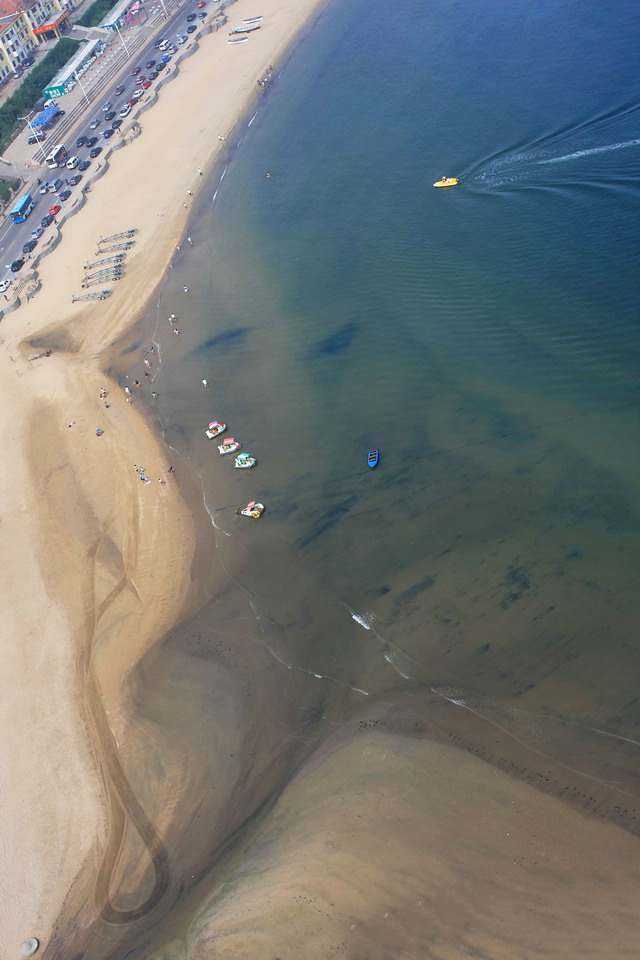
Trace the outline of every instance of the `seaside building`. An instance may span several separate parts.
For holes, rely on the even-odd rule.
[[[83,44],[75,55],[51,81],[43,91],[44,96],[48,98],[60,97],[71,91],[79,80],[93,65],[102,52],[104,45],[102,39],[94,39]]]
[[[120,0],[109,12],[101,22],[100,27],[115,31],[123,28],[127,29],[140,26],[147,21],[147,14],[144,7],[144,3],[139,0]]]
[[[74,0],[36,0],[30,3],[26,0],[0,0],[0,82],[4,81],[15,71],[19,69],[30,52],[44,41],[60,37],[66,19],[75,5]]]

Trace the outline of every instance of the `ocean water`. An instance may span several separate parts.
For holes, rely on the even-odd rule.
[[[634,4],[585,5],[574,0],[479,4],[455,0],[445,6],[405,0],[392,7],[378,0],[331,3],[288,58],[228,144],[228,157],[205,191],[188,243],[177,253],[158,307],[157,411],[166,440],[195,467],[216,539],[216,561],[229,575],[224,603],[217,594],[199,614],[201,630],[241,632],[278,671],[283,738],[293,735],[302,710],[332,724],[360,716],[374,701],[394,704],[412,717],[445,725],[462,709],[474,718],[464,734],[477,753],[486,723],[596,779],[636,776],[640,727],[638,616],[640,604],[638,425],[640,337],[638,321],[640,107],[634,98],[639,25]],[[237,471],[203,434],[214,417],[259,461],[252,471]],[[235,514],[251,498],[267,504],[258,523]],[[323,739],[321,723],[312,739],[283,756],[296,763]],[[459,176],[459,188],[441,192],[430,185],[443,174]],[[369,447],[380,448],[380,466],[373,472],[365,463]],[[165,317],[176,311],[181,337],[173,337]]]

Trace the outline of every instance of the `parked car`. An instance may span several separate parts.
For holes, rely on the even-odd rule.
[[[7,278],[1,282],[0,283],[0,293],[4,293],[11,286],[13,281],[12,280]]]
[[[80,148],[85,145],[88,139],[88,137],[84,135],[80,136],[79,136],[75,142],[75,146],[76,148]]]
[[[101,107],[103,113],[107,113],[112,107],[112,103],[111,101],[107,101],[102,105],[102,109]]]
[[[41,225],[43,228],[47,228],[52,223],[54,218],[52,214],[48,214],[42,218],[41,221]]]
[[[154,70],[148,76],[148,80],[151,81],[155,80],[158,76],[158,72]]]
[[[155,66],[156,62],[156,60],[155,59],[151,59],[145,64],[145,68],[147,69],[151,69]]]
[[[197,30],[197,26],[196,26],[192,24],[186,29],[187,34],[191,34],[195,32]]]
[[[44,231],[44,229],[41,225],[31,231],[31,238],[37,241],[42,235]]]
[[[190,13],[186,18],[186,22],[191,22],[195,20],[197,15],[196,13]]]
[[[206,13],[202,12],[198,13],[198,19],[202,20],[203,21],[206,17]]]
[[[24,258],[19,258],[12,262],[10,269],[13,273],[17,273],[24,265]]]
[[[119,115],[122,120],[131,112],[132,106],[131,102],[127,102],[122,108]]]
[[[93,159],[97,158],[101,153],[103,148],[101,147],[103,146],[98,146],[93,149],[90,152],[89,156]]]
[[[37,244],[37,239],[33,238],[23,244],[22,251],[23,255],[27,255],[32,252],[35,248]]]
[[[83,178],[82,174],[76,174],[67,181],[70,186],[75,186],[80,183],[80,182]]]
[[[22,62],[22,66],[25,67],[33,65],[35,63],[35,59],[33,56],[29,55]]]
[[[181,45],[187,42],[188,38],[186,34],[181,34],[183,35],[177,35],[177,43]]]
[[[59,193],[59,199],[63,202],[65,202],[71,195],[71,190],[67,189],[66,189]]]
[[[135,106],[139,100],[140,100],[143,95],[144,97],[144,90],[140,89],[138,89],[133,95],[133,101]]]
[[[109,129],[104,130],[102,134],[102,137],[106,140],[110,139],[114,134],[115,131],[111,128],[107,128]]]
[[[46,134],[42,132],[31,136],[28,139],[28,145],[34,145],[43,142],[46,138]]]
[[[165,53],[162,57],[162,61],[161,62],[166,65],[167,64],[171,61],[171,55]]]
[[[125,87],[124,85],[120,85],[115,89],[114,93],[116,96],[120,96],[124,91]]]
[[[77,156],[72,156],[67,160],[66,164],[66,168],[70,170],[74,169],[79,166],[80,161]]]
[[[110,122],[116,115],[116,111],[111,110],[104,115],[105,122]]]
[[[118,130],[121,126],[123,122],[124,121],[120,118],[116,118],[112,123],[112,127],[114,130]]]
[[[142,73],[135,81],[136,85],[140,86],[146,80],[146,76]]]
[[[89,148],[91,148],[97,144],[99,138],[96,136],[92,136],[92,137],[87,139],[85,146]]]
[[[61,209],[61,205],[59,204],[53,204],[49,209],[49,215],[53,218],[59,213]]]
[[[21,78],[24,72],[20,69],[18,69],[13,72],[13,79],[17,79],[16,80]]]
[[[80,164],[78,168],[79,171],[86,171],[90,166],[90,162],[89,160],[85,160],[80,163]]]
[[[136,76],[140,73],[142,68],[140,66],[136,66],[131,72],[131,76]]]
[[[91,121],[90,125],[90,129],[94,130],[95,129],[99,126],[101,122],[101,118],[100,117],[96,117]]]
[[[152,85],[150,80],[147,80],[141,84],[143,90],[149,89],[148,88]]]
[[[199,0],[198,4],[197,2],[197,7],[200,9],[204,9],[206,6],[206,2],[205,4],[204,0]]]

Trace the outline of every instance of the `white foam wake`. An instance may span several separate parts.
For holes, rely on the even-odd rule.
[[[365,630],[370,630],[374,620],[375,620],[375,615],[371,612],[367,612],[361,615],[351,611],[351,615],[354,620],[362,626]]]
[[[558,163],[563,161],[601,153],[640,145],[640,137],[635,139],[597,147],[589,148],[577,151],[562,156],[536,161],[540,165],[545,164]]]

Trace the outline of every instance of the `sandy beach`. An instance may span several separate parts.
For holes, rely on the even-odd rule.
[[[3,825],[0,858],[4,894],[0,908],[0,940],[3,956],[17,955],[21,941],[36,934],[46,948],[57,915],[68,896],[81,902],[86,893],[73,886],[84,863],[97,868],[113,817],[114,789],[104,780],[105,748],[112,751],[127,724],[126,681],[129,670],[178,617],[188,595],[195,536],[190,516],[168,471],[167,456],[142,415],[100,371],[103,352],[136,321],[167,268],[203,181],[196,171],[209,169],[226,144],[221,142],[259,94],[256,83],[268,63],[275,64],[320,4],[317,0],[272,0],[262,30],[239,48],[227,44],[227,29],[204,36],[196,53],[181,64],[178,78],[162,89],[158,102],[141,116],[142,135],[110,157],[108,174],[93,185],[84,208],[64,225],[62,243],[38,266],[43,288],[33,301],[1,320],[2,405],[0,414],[8,457],[1,475],[2,531],[0,550],[4,579],[0,692],[2,724],[0,810]],[[80,292],[83,263],[93,255],[97,238],[135,226],[139,231],[126,278],[107,302],[71,304],[71,296]],[[239,0],[229,12],[235,21],[256,13],[248,0]],[[142,484],[132,465],[143,465],[152,483]],[[32,361],[50,345],[52,355]],[[99,395],[106,388],[108,409]]]
[[[264,8],[239,0],[228,11],[230,23],[262,13],[264,25],[246,44],[229,45],[227,27],[207,35],[140,119],[142,134],[110,156],[107,173],[92,185],[83,208],[63,225],[61,243],[38,267],[43,289],[0,323],[0,421],[7,455],[0,475],[0,551],[5,591],[0,636],[0,881],[0,948],[3,957],[19,956],[22,941],[37,936],[46,960],[117,960],[127,956],[161,960],[325,958],[551,960],[634,957],[640,928],[635,900],[639,825],[635,739],[583,737],[588,763],[573,767],[572,729],[561,719],[459,695],[455,688],[397,673],[386,656],[377,674],[361,651],[381,640],[342,603],[337,613],[325,601],[320,579],[309,587],[294,558],[278,575],[309,609],[326,606],[327,644],[348,666],[325,677],[301,659],[294,670],[251,633],[260,616],[238,576],[244,545],[230,537],[224,568],[189,463],[174,461],[132,383],[130,396],[105,370],[140,370],[150,344],[145,323],[177,250],[185,258],[187,222],[212,180],[206,175],[233,145],[233,129],[262,96],[256,81],[272,63],[276,77],[293,42],[321,10],[324,0],[271,0]],[[106,301],[77,304],[84,262],[94,259],[97,238],[137,228],[126,276]],[[474,580],[485,546],[460,575],[455,552],[435,589],[445,610],[453,582]],[[304,635],[306,627],[286,595],[282,616]],[[432,640],[428,676],[440,677],[437,640]],[[265,357],[269,377],[286,377],[286,368]]]

